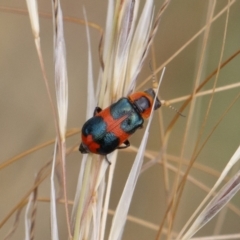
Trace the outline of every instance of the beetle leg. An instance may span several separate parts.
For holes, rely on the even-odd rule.
[[[105,160],[109,163],[107,164],[111,165],[111,163],[108,159],[106,154],[105,156]]]
[[[79,147],[79,151],[83,154],[89,153],[89,151],[87,149],[86,144],[85,146],[82,142]]]
[[[130,142],[127,140],[124,142],[122,143],[126,145],[124,146],[120,146],[116,148],[121,149],[122,149],[126,148],[130,146]]]
[[[94,110],[93,116],[94,116],[98,113],[102,111],[102,109],[100,107],[96,107]]]

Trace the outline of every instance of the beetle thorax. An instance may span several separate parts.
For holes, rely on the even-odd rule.
[[[149,101],[146,97],[140,97],[140,98],[135,100],[134,103],[136,107],[137,107],[140,112],[141,113],[142,113],[148,109],[151,108],[151,105]]]

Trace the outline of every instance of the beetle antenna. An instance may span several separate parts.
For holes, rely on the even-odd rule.
[[[183,117],[187,117],[184,115],[180,112],[179,111],[179,110],[170,105],[168,107],[173,110],[181,116]]]
[[[161,101],[161,103],[173,110],[181,116],[183,117],[187,117],[184,115],[180,112],[178,112],[180,111],[171,105],[166,101]]]

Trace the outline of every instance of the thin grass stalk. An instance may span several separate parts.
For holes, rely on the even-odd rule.
[[[0,164],[0,170],[7,167],[17,161],[26,156],[30,154],[46,147],[54,143],[56,141],[53,139],[38,145],[23,152],[7,160]],[[68,131],[66,135],[67,138],[74,135],[79,134],[80,130],[78,128],[77,130],[73,129]]]
[[[93,217],[97,215],[96,203],[96,198],[99,198],[99,192],[101,188],[97,183],[102,164],[98,161],[94,161],[93,160],[90,174],[88,190],[89,190],[88,193],[85,198],[85,204],[84,206],[82,215],[80,225],[85,224],[84,235],[84,239],[91,239],[90,235],[92,234],[89,230],[93,228],[94,221]],[[97,231],[95,228],[92,232],[96,235]],[[102,199],[98,199],[99,202]],[[96,228],[96,223],[95,226]]]
[[[87,25],[92,28],[98,31],[100,34],[101,36],[103,33],[103,29],[97,24],[93,22],[88,21],[87,23],[85,20],[79,18],[67,16],[63,16],[63,21],[65,22],[69,22],[82,25]],[[0,6],[0,11],[5,12],[11,13],[24,15],[28,14],[28,10],[19,8],[9,7],[4,6]],[[39,11],[38,14],[40,17],[48,19],[52,19],[52,14],[45,12]]]
[[[112,161],[111,168],[109,170],[107,186],[106,191],[103,208],[103,210],[101,222],[100,236],[99,240],[104,240],[106,225],[107,216],[108,212],[110,197],[111,189],[112,185],[113,177],[115,171],[116,163],[116,156],[113,157],[114,161]],[[112,153],[116,155],[117,155],[117,151],[116,151]]]
[[[72,210],[72,219],[71,217],[72,222],[72,226],[76,225],[75,224],[77,212],[77,210],[79,202],[81,190],[82,184],[83,186],[83,181],[84,177],[83,177],[87,159],[88,156],[86,155],[84,155],[82,159],[79,173],[77,187],[75,192],[76,192],[74,200],[74,202]]]
[[[156,158],[155,161],[157,161],[157,159],[161,159],[165,157],[163,153],[166,150],[162,149],[161,143],[162,144],[164,136],[164,130],[163,132],[164,127],[163,120],[163,116],[161,112],[162,111],[158,111],[159,127],[159,137],[160,135],[159,149],[161,149],[158,153]],[[166,204],[167,206],[169,199],[169,192],[170,184],[168,180],[169,179],[168,174],[168,170],[167,172],[163,171],[164,186],[166,194],[167,197],[165,198]],[[156,78],[156,76],[154,73],[156,69],[156,66],[154,50],[155,48],[153,43],[151,47],[151,48],[153,68],[152,71],[152,78],[154,82]],[[142,173],[149,167],[153,164],[154,160],[152,161],[147,163],[142,166],[141,173]],[[163,164],[167,161],[162,161],[162,165]],[[163,102],[161,99],[161,103],[163,104]],[[151,70],[151,65],[150,68]]]
[[[164,190],[166,193],[166,199],[165,201],[167,206],[170,205],[171,198],[170,197],[170,181],[169,174],[167,166],[167,159],[165,158],[166,152],[166,146],[162,145],[161,150],[158,155],[160,160],[161,159],[162,159],[163,173]],[[169,214],[168,214],[163,218],[169,223],[171,220],[171,208],[169,208]],[[163,142],[164,144],[164,141]]]
[[[108,5],[106,21],[105,37],[104,41],[104,45],[107,46],[112,47],[112,42],[113,34],[112,30],[113,26],[112,25],[114,22],[111,20],[114,19],[114,0],[108,0]],[[108,59],[108,56],[110,52],[108,48],[104,47],[103,50],[102,54],[101,59],[105,59],[104,60]],[[102,70],[104,70],[104,66],[102,64]]]
[[[37,200],[38,192],[38,188],[35,188],[32,194],[32,209],[31,218],[30,233],[30,240],[33,240],[35,236],[36,219],[37,211]]]
[[[94,203],[95,209],[91,212],[93,212],[93,216],[95,220],[95,221],[93,224],[93,230],[91,238],[92,240],[99,239],[100,239],[101,221],[102,209],[104,197],[105,189],[105,177],[101,182],[99,186],[99,190],[96,196],[95,195]]]
[[[43,76],[43,78],[50,104],[53,116],[55,129],[58,136],[60,136],[59,130],[58,127],[57,114],[53,101],[49,86],[44,63],[41,49],[40,36],[40,30],[38,16],[38,11],[37,4],[36,0],[26,0],[28,8],[29,15],[30,17],[30,21],[34,38],[38,56],[42,72]]]
[[[64,95],[62,101],[61,100],[61,96],[58,102],[58,104],[61,104],[60,108],[58,108],[64,116],[60,118],[60,122],[57,121],[57,116],[56,112],[51,95],[49,87],[45,69],[42,56],[41,49],[39,33],[39,25],[38,20],[37,5],[36,0],[34,6],[32,1],[27,0],[27,3],[31,22],[37,50],[44,79],[48,95],[52,109],[52,110],[54,117],[55,126],[58,138],[60,152],[63,154],[61,160],[64,161],[64,153],[65,155],[64,146],[65,146],[62,140],[65,138],[66,120],[67,102],[65,97]],[[67,224],[68,228],[69,236],[71,236],[71,232],[70,227],[68,209],[67,203],[66,188],[66,181],[64,163],[62,164],[63,174],[64,191],[65,201],[65,207],[67,219]],[[61,17],[61,12],[60,5],[59,3],[59,8],[55,9],[55,16],[59,17],[59,22],[56,18],[56,21],[60,28],[60,32],[62,30],[61,25],[60,25],[62,20]],[[56,1],[55,3],[55,7],[58,7],[58,3]],[[58,32],[56,27],[55,29],[57,34],[55,35],[59,34],[59,30]],[[62,71],[65,71],[63,64],[62,67]],[[65,90],[66,90],[66,85],[65,87],[64,91]],[[61,111],[62,109],[63,107],[63,112]],[[59,103],[60,100],[62,102],[60,103]],[[56,73],[59,74],[59,72]],[[65,93],[66,96],[66,91]]]
[[[210,98],[207,110],[204,121],[201,128],[204,129],[206,124],[207,119],[209,115],[212,104],[213,98],[215,94],[217,82],[218,82],[218,78],[220,73],[221,63],[222,63],[223,55],[225,47],[226,39],[228,24],[230,8],[231,7],[227,8],[225,24],[224,29],[223,39],[222,44],[219,61],[217,69],[217,71],[213,85],[212,89],[212,93]],[[203,131],[202,130],[199,137],[199,141],[196,142],[199,142]],[[230,1],[228,0],[228,6],[230,3]]]
[[[226,218],[229,208],[228,207],[228,203],[225,208],[222,209],[219,213],[217,217],[215,226],[213,232],[214,237],[216,235],[222,234],[221,233],[221,229],[222,230],[224,226],[224,222]]]
[[[240,88],[240,83],[232,83],[234,84],[229,84],[224,86],[218,87],[215,88],[214,93],[215,94],[220,92],[229,90],[238,88],[239,86]],[[192,95],[189,95],[185,96],[165,101],[167,105],[171,105],[171,104],[187,100],[192,97],[190,96]],[[211,95],[212,93],[212,89],[208,90],[202,91],[196,94],[195,97],[196,98],[208,95]]]
[[[160,130],[164,129],[163,115],[162,115],[161,111],[158,111],[159,126],[160,132],[159,133],[160,139],[160,143],[162,143],[164,136],[164,131],[162,131]],[[156,58],[154,54],[155,50],[155,47],[154,42],[151,46],[151,53],[152,57],[151,57],[153,65],[152,76],[153,79],[157,79],[157,75],[154,74],[154,73],[156,69]],[[161,148],[161,145],[158,147]]]
[[[4,240],[8,240],[11,239],[12,236],[16,230],[19,224],[20,216],[23,206],[21,207],[17,210],[17,212],[15,218],[14,223],[12,227],[5,237],[4,236]]]
[[[145,158],[146,156],[149,160],[148,162],[144,164],[141,170],[141,173],[145,172],[147,169],[153,166],[153,164],[162,164],[162,162],[158,152],[151,151],[146,151],[145,154]],[[220,172],[212,168],[206,166],[202,164],[196,162],[193,166],[193,168],[204,172],[210,174],[210,175],[219,177],[220,176]],[[173,155],[167,154],[163,157],[166,157],[168,160],[168,162],[172,162],[175,163],[179,161],[179,157]],[[189,163],[189,161],[185,159],[183,159],[183,163],[186,167]],[[137,148],[133,146],[131,146],[131,150],[134,152],[137,152]],[[172,166],[170,165],[172,164],[168,163],[169,166]]]
[[[32,205],[31,221],[30,234],[30,240],[33,240],[35,236],[35,227],[36,223],[37,207],[37,201],[38,191],[38,187],[36,187],[35,189],[34,187],[32,201],[33,202]],[[35,182],[36,182],[41,179],[42,175],[47,171],[52,161],[53,160],[50,160],[40,169],[36,177]]]
[[[80,233],[83,237],[83,239],[89,239],[90,235],[89,229],[92,229],[93,220],[92,216],[96,214],[92,211],[94,207],[96,194],[99,197],[98,193],[99,187],[98,185],[97,187],[98,177],[101,170],[101,164],[97,161],[96,160],[92,162],[92,164],[89,181],[88,191],[85,197],[85,201],[81,218],[80,224],[81,228]],[[96,233],[96,230],[92,230],[95,231]]]
[[[73,236],[73,240],[77,240],[79,239],[80,227],[81,218],[83,211],[84,200],[84,196],[86,195],[88,187],[88,180],[89,178],[92,161],[91,157],[89,156],[88,156],[86,161],[86,165],[85,167],[83,181],[80,194],[79,204],[77,210],[76,218],[75,223],[74,233]]]
[[[93,72],[92,59],[91,40],[90,36],[89,29],[88,25],[86,25],[86,32],[88,47],[88,94],[87,109],[87,114],[86,119],[88,119],[91,117],[92,117],[94,110],[94,106],[96,106],[95,92],[94,89],[94,81]],[[88,22],[87,16],[85,8],[83,8],[83,12],[85,21]]]
[[[230,204],[228,203],[226,208],[222,209],[218,216],[215,227],[213,233],[215,235],[219,235],[224,225],[224,221],[228,212],[228,210],[230,210],[229,206]],[[237,173],[238,169],[240,169],[240,161],[238,161],[233,169],[231,170],[229,175],[231,176],[235,176]]]
[[[146,227],[148,229],[156,230],[158,229],[158,225],[155,224],[148,221],[143,220],[129,214],[127,216],[127,220],[131,222],[135,223],[143,227]],[[116,212],[110,209],[108,211],[109,216],[110,215],[114,215],[115,213]],[[167,229],[165,228],[164,227],[163,232],[166,236],[167,232]],[[175,232],[173,232],[173,236],[176,237],[177,235],[177,233]]]
[[[74,233],[73,239],[81,239],[81,234],[83,234],[83,224],[80,223],[83,221],[84,206],[86,205],[87,200],[86,200],[89,195],[87,191],[88,191],[90,184],[91,175],[92,161],[92,156],[93,155],[89,154],[86,161],[82,161],[79,179],[83,179],[84,180],[80,180],[77,189],[74,203],[74,207],[72,212],[72,216],[76,215]],[[93,74],[92,65],[91,48],[91,44],[89,30],[87,24],[86,27],[86,31],[88,46],[88,96],[87,119],[91,117],[93,112],[94,106],[96,106],[96,100],[94,99],[95,93],[94,94]],[[86,23],[87,21],[87,17],[85,9],[83,9],[84,16]],[[84,173],[83,171],[84,168]]]
[[[32,203],[33,194],[31,194],[28,200],[28,202],[25,213],[25,240],[30,240],[30,231],[31,233],[30,220],[28,214],[30,211],[30,210]]]
[[[25,213],[25,222],[24,220],[25,224],[25,238],[23,239],[27,240],[30,240],[30,220],[28,216],[28,214],[30,210],[32,202],[32,195],[31,195],[28,202]]]
[[[236,239],[240,239],[240,234],[226,234],[222,235],[218,235],[203,237],[190,238],[193,240],[229,240]]]
[[[90,235],[89,237],[90,233],[91,225],[88,223],[90,223],[92,219],[92,215],[90,211],[89,210],[86,214],[84,221],[85,219],[85,225],[86,225],[84,230],[85,230],[84,232],[83,239],[90,239]]]
[[[54,183],[55,169],[56,161],[57,157],[57,138],[56,140],[54,150],[53,160],[52,162],[51,179],[50,177],[51,183],[51,196],[50,201],[51,205],[50,210],[51,208],[51,239],[53,240],[57,240],[59,239],[58,230],[57,214],[56,205],[56,196]]]
[[[66,159],[65,160],[66,154],[65,138],[66,130],[67,117],[68,101],[68,84],[66,64],[65,43],[64,39],[63,26],[62,12],[61,8],[60,1],[54,0],[52,2],[53,15],[54,35],[54,45],[55,51],[54,49],[55,55],[54,53],[55,61],[55,82],[58,112],[59,131],[60,135],[58,138],[58,147],[62,170],[63,184],[63,190],[65,202],[65,207],[66,219],[67,223],[68,235],[70,239],[72,238],[68,205],[67,191],[66,176],[66,169],[65,165]]]

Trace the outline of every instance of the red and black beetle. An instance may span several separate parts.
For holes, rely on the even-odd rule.
[[[149,117],[152,109],[155,96],[155,91],[151,88],[145,91],[133,93],[127,97],[120,98],[119,100],[103,110],[97,106],[94,112],[94,116],[85,122],[82,128],[82,143],[80,144],[79,151],[84,154],[87,153],[93,153],[102,155],[106,156],[108,154],[112,152],[116,149],[120,149],[129,147],[130,143],[128,139],[137,129],[143,127],[144,119]],[[158,98],[156,98],[154,109],[155,110],[161,107],[161,103]]]

